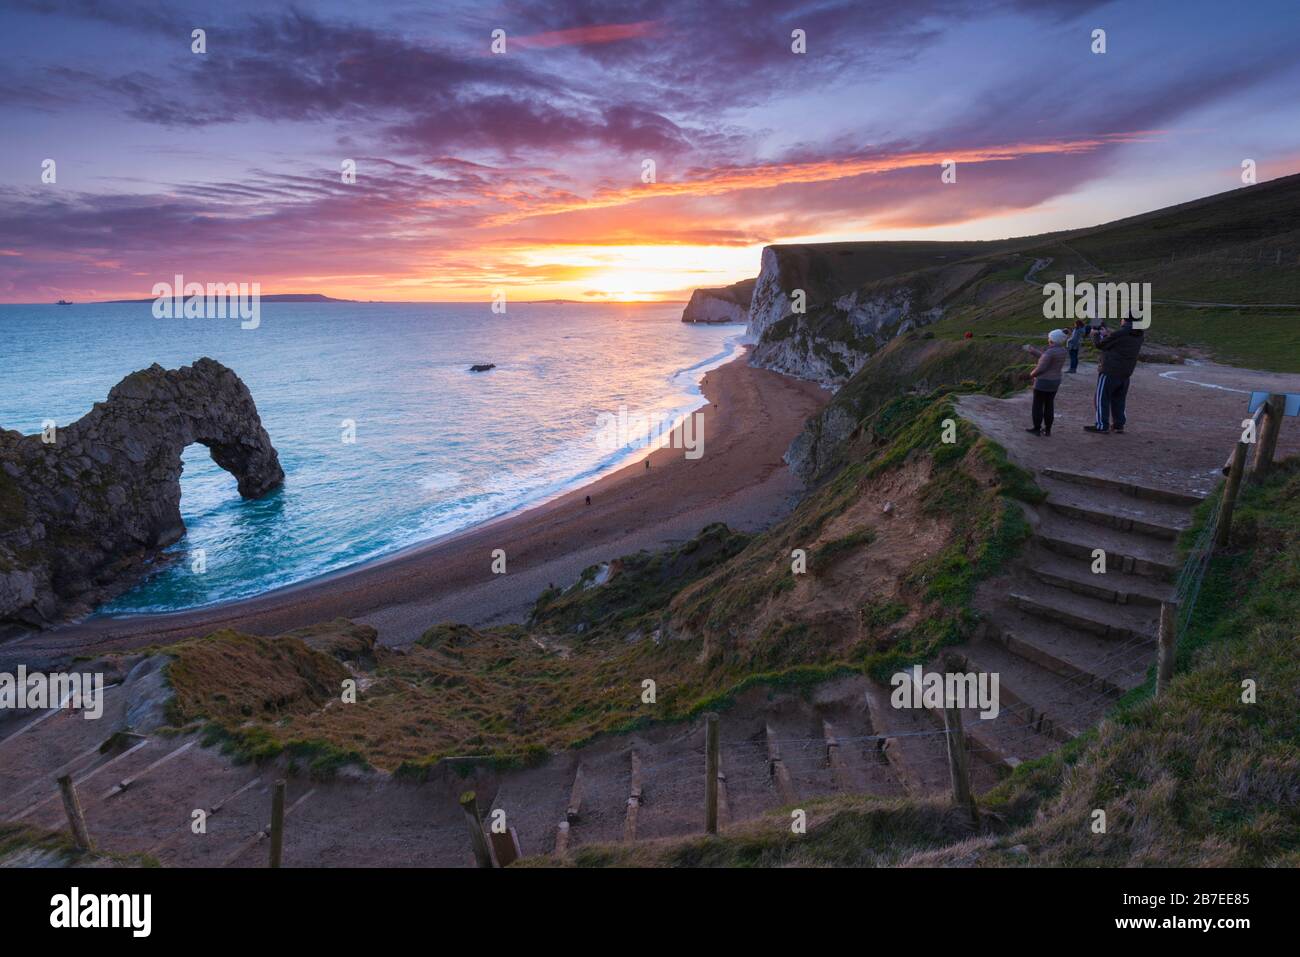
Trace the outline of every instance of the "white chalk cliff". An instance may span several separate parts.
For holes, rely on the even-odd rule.
[[[743,323],[747,321],[755,280],[747,279],[727,287],[701,288],[695,290],[683,313],[682,321],[690,323]]]

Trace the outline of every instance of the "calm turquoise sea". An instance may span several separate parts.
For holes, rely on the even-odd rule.
[[[68,424],[86,413],[124,375],[155,362],[171,369],[207,355],[229,365],[248,384],[287,475],[285,487],[261,501],[241,501],[232,477],[213,464],[202,445],[191,446],[184,455],[181,508],[188,532],[153,576],[99,612],[105,614],[179,610],[255,595],[455,532],[553,496],[640,454],[634,448],[612,449],[597,439],[601,413],[684,415],[703,403],[697,385],[703,374],[734,354],[743,327],[682,324],[679,305],[510,304],[502,316],[482,304],[263,303],[259,327],[241,330],[239,319],[155,319],[149,304],[0,306],[0,427],[38,433],[45,418]],[[192,571],[194,549],[205,550],[206,572]],[[486,373],[469,373],[470,364],[492,362],[498,367]],[[355,422],[355,442],[344,442],[345,420]]]

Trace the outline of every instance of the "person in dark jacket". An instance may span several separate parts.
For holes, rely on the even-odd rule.
[[[1086,330],[1083,320],[1076,320],[1073,328],[1070,332],[1066,346],[1069,358],[1069,373],[1077,373],[1079,353]]]
[[[1131,377],[1136,366],[1143,341],[1143,331],[1134,328],[1131,318],[1125,318],[1118,330],[1110,334],[1097,334],[1095,344],[1099,352],[1098,381],[1094,399],[1096,422],[1083,428],[1087,431],[1104,434],[1111,431],[1122,435],[1126,424],[1126,401]]]

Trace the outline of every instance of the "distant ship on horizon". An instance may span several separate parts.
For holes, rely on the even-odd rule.
[[[59,299],[56,304],[61,305],[69,305],[74,304],[70,301],[65,299]]]

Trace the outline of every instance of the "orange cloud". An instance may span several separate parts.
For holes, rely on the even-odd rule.
[[[1091,152],[1105,146],[1147,141],[1163,131],[1134,131],[1080,139],[1022,143],[956,150],[951,152],[913,152],[811,161],[724,167],[704,172],[694,171],[693,178],[613,189],[601,189],[591,198],[563,199],[555,202],[534,204],[527,209],[502,213],[485,221],[484,226],[503,225],[534,217],[620,206],[649,199],[676,196],[700,197],[721,195],[742,190],[768,189],[784,185],[828,182],[866,174],[881,173],[926,166],[940,166],[943,162],[972,163],[1002,162],[1043,154],[1064,155]]]
[[[547,32],[516,38],[511,41],[514,45],[529,48],[545,48],[576,45],[601,44],[653,35],[658,32],[659,21],[639,21],[634,23],[585,26]]]

